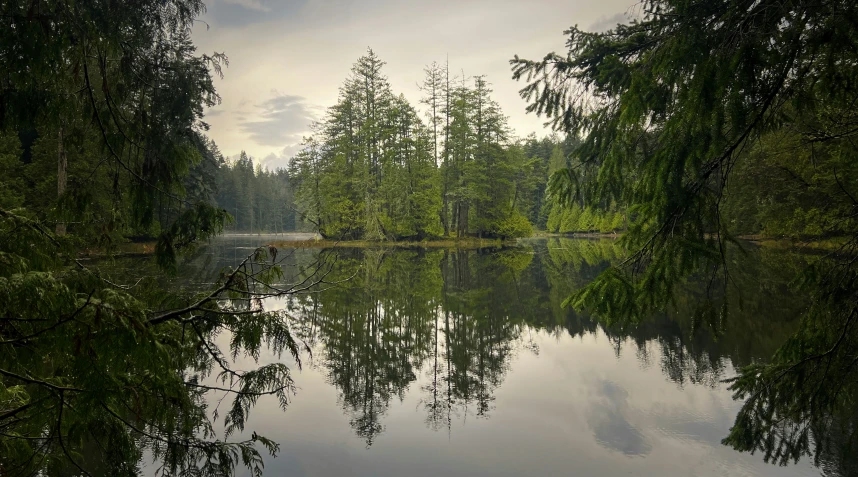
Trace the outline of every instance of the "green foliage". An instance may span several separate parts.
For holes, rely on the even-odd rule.
[[[295,200],[292,181],[287,170],[279,169],[272,171],[258,166],[254,167],[253,160],[242,151],[238,159],[233,162],[223,161],[224,165],[215,170],[217,189],[214,199],[218,205],[234,217],[230,230],[234,232],[255,233],[293,231],[301,227],[300,218],[296,212]]]
[[[181,249],[191,247],[221,233],[223,224],[230,219],[225,210],[213,208],[208,204],[200,202],[194,208],[184,211],[159,237],[155,250],[158,263],[163,269],[174,269],[176,261],[176,252]]]
[[[21,147],[19,139],[12,133],[0,134],[0,167],[4,172],[0,180],[0,208],[9,209],[13,209],[23,205],[25,185],[21,177],[21,170],[23,166],[20,160],[21,152]]]
[[[203,109],[219,102],[211,77],[227,60],[222,54],[197,55],[190,39],[191,28],[205,7],[199,0],[119,2],[48,2],[9,1],[0,5],[0,85],[0,299],[0,475],[139,475],[144,455],[155,459],[164,475],[232,476],[240,465],[252,476],[262,475],[261,451],[276,452],[276,444],[261,436],[230,440],[232,433],[243,430],[252,407],[262,395],[272,395],[284,408],[294,387],[287,366],[278,363],[245,370],[233,369],[232,359],[243,356],[257,361],[263,347],[299,358],[300,347],[292,337],[282,313],[263,310],[259,298],[292,293],[281,285],[282,273],[265,250],[257,250],[236,268],[224,272],[207,291],[180,290],[163,273],[178,268],[179,255],[219,232],[230,217],[213,203],[221,155],[204,133]],[[123,241],[140,238],[157,241],[155,260],[137,275],[110,272],[110,252]],[[226,412],[222,419],[207,406],[210,394],[225,395]],[[107,260],[87,260],[78,255],[83,248]],[[229,337],[229,353],[215,343],[219,336]],[[215,422],[223,422],[226,435],[215,434]]]
[[[569,205],[555,203],[551,205],[546,227],[549,232],[566,233],[601,233],[606,234],[615,233],[624,229],[626,225],[623,213],[610,210],[601,210],[597,208],[589,207],[582,208],[577,203]]]
[[[575,204],[570,208],[558,208],[561,210],[560,215],[561,219],[558,228],[558,232],[565,233],[575,232],[579,231],[584,232],[589,232],[589,220],[591,216],[589,209],[583,210]]]
[[[510,238],[527,237],[532,235],[532,226],[525,216],[515,212],[513,214],[501,220],[497,225],[493,235],[499,236],[503,238]]]
[[[36,471],[67,472],[83,469],[106,475],[137,475],[143,448],[148,450],[173,474],[194,469],[204,475],[232,474],[237,464],[247,466],[253,475],[261,475],[262,463],[257,444],[275,453],[277,445],[261,437],[233,442],[216,439],[211,419],[206,412],[206,394],[220,389],[234,398],[225,418],[226,434],[243,429],[253,403],[262,395],[275,395],[284,409],[293,387],[288,368],[279,363],[244,371],[232,368],[229,360],[213,339],[221,333],[231,336],[230,353],[257,359],[263,346],[278,354],[287,351],[298,360],[299,346],[291,336],[283,316],[252,305],[251,296],[284,293],[271,282],[283,277],[264,250],[259,250],[233,270],[224,273],[213,290],[182,298],[165,288],[156,277],[139,279],[135,286],[122,286],[78,262],[69,268],[58,256],[56,239],[37,223],[5,211],[0,226],[4,274],[0,278],[0,315],[6,317],[0,338],[0,402],[4,431],[1,441],[4,471],[28,474]],[[34,251],[8,246],[23,228]],[[189,238],[179,229],[174,243],[183,243]],[[46,250],[48,255],[39,257],[34,250]],[[168,311],[158,311],[146,303],[152,303]]]
[[[806,147],[806,140],[795,129],[786,127],[765,134],[755,146],[740,158],[735,167],[734,177],[726,189],[722,216],[733,234],[756,234],[774,237],[802,238],[847,235],[855,226],[852,214],[854,192],[851,187],[858,173],[858,167],[849,149],[842,144],[814,143],[812,147]]]
[[[208,126],[201,120],[204,108],[220,101],[213,87],[210,69],[217,73],[226,59],[223,55],[197,55],[189,38],[190,26],[205,6],[198,0],[171,1],[169,8],[153,8],[146,2],[104,5],[87,3],[70,9],[64,2],[52,1],[40,3],[37,13],[27,2],[6,2],[1,15],[12,23],[0,35],[0,79],[5,86],[0,93],[0,130],[16,133],[22,141],[21,176],[26,182],[24,203],[41,219],[66,229],[84,242],[111,246],[127,235],[152,236],[199,201],[207,202],[198,189],[186,190],[187,179],[199,173],[208,144],[201,134]],[[67,179],[58,176],[58,164],[67,161]]]
[[[316,135],[305,140],[303,149],[292,162],[292,175],[297,185],[296,200],[302,217],[326,237],[378,240],[434,237],[441,235],[439,179],[435,158],[436,130],[430,132],[422,123],[413,107],[401,96],[395,96],[381,70],[384,64],[371,50],[355,64],[341,91],[338,103],[330,108]]]
[[[445,159],[442,176],[445,182],[446,200],[450,208],[448,229],[455,232],[457,236],[475,235],[482,236],[496,236],[502,223],[524,210],[525,219],[529,208],[525,198],[538,186],[539,180],[534,181],[535,162],[527,158],[525,148],[518,144],[508,144],[510,132],[498,104],[491,99],[490,84],[481,76],[476,76],[472,88],[468,87],[464,77],[460,84],[451,88],[449,94],[451,100],[449,128],[444,146]],[[518,227],[523,232],[527,227]]]
[[[381,71],[384,64],[370,49],[367,55],[359,59],[341,90],[339,101],[316,128],[316,134],[304,140],[304,148],[293,160],[290,173],[296,185],[296,203],[301,217],[326,237],[374,240],[427,239],[453,233],[457,236],[518,236],[530,233],[522,220],[539,219],[543,202],[547,153],[544,158],[528,156],[537,142],[535,138],[524,144],[510,141],[505,117],[491,98],[489,84],[481,77],[475,78],[472,89],[463,78],[460,85],[451,85],[448,70],[435,64],[427,68],[423,88],[429,123],[426,127],[404,97],[394,95]]]
[[[546,220],[546,230],[549,232],[558,232],[559,230],[562,214],[561,208],[551,207],[548,216]]]
[[[547,116],[554,127],[568,134],[584,134],[569,169],[553,174],[550,191],[565,206],[582,201],[586,206],[577,228],[600,227],[588,210],[620,210],[628,226],[621,242],[631,253],[624,267],[612,268],[568,301],[592,311],[605,323],[633,324],[670,304],[675,292],[693,274],[708,273],[710,282],[729,284],[733,273],[726,257],[732,233],[760,233],[795,237],[845,235],[848,244],[807,271],[814,306],[804,307],[803,328],[767,363],[744,368],[732,388],[745,403],[726,442],[741,450],[764,452],[765,459],[783,463],[811,453],[816,459],[831,450],[833,429],[855,435],[838,425],[854,407],[856,360],[848,358],[858,338],[852,319],[858,309],[855,290],[855,216],[856,118],[854,106],[858,93],[858,57],[853,46],[858,40],[858,4],[844,0],[825,2],[647,0],[641,6],[642,18],[601,33],[568,29],[568,55],[549,54],[540,62],[513,58],[513,78],[528,81],[520,94],[529,102],[528,111]],[[727,308],[705,299],[700,319],[717,322]]]

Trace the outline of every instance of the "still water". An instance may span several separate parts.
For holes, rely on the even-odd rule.
[[[266,301],[265,308],[289,310],[294,334],[313,350],[293,377],[299,389],[284,413],[273,400],[262,400],[252,412],[248,428],[279,442],[282,452],[266,461],[267,476],[567,476],[722,476],[771,476],[838,475],[835,462],[816,469],[806,460],[784,468],[764,463],[760,455],[741,454],[721,444],[741,404],[733,400],[723,380],[735,375],[739,367],[770,357],[797,325],[796,311],[804,305],[801,298],[789,294],[786,285],[803,259],[798,255],[752,247],[747,255],[736,257],[732,273],[743,298],[730,301],[729,312],[712,321],[694,318],[707,293],[705,280],[691,280],[676,296],[672,308],[635,327],[607,329],[586,315],[560,306],[568,294],[587,283],[621,254],[613,241],[548,238],[522,241],[515,247],[476,250],[392,249],[280,250],[289,280],[322,258],[333,265],[322,291]],[[222,237],[206,248],[186,266],[188,281],[204,286],[221,267],[234,264],[270,237]],[[279,360],[292,361],[268,354],[260,362]]]

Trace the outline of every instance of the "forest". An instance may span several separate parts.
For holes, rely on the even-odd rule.
[[[549,292],[553,301],[580,311],[609,331],[640,327],[672,307],[690,282],[705,285],[684,303],[689,319],[721,338],[722,326],[760,292],[734,271],[752,239],[786,239],[775,246],[811,248],[813,260],[790,261],[790,278],[777,283],[809,301],[796,306],[798,325],[765,359],[745,360],[728,380],[729,390],[741,406],[722,444],[781,465],[833,455],[848,463],[858,437],[854,422],[858,397],[858,54],[858,4],[852,0],[643,0],[638,16],[601,32],[573,27],[564,32],[566,50],[532,60],[504,53],[528,112],[544,119],[551,135],[520,137],[511,129],[486,76],[452,75],[447,64],[432,63],[416,75],[423,93],[417,104],[396,93],[384,73],[385,62],[370,49],[355,62],[337,97],[287,168],[272,170],[245,153],[226,159],[210,136],[205,111],[221,103],[215,82],[229,71],[225,53],[199,53],[191,34],[207,10],[203,0],[72,2],[56,0],[9,0],[0,4],[0,234],[0,475],[133,476],[154,459],[162,475],[263,475],[266,458],[281,451],[277,443],[247,427],[256,403],[268,398],[286,413],[309,349],[294,332],[286,309],[263,306],[267,299],[298,300],[349,280],[367,287],[368,266],[320,258],[288,273],[286,254],[271,245],[253,247],[203,285],[182,288],[174,281],[197,253],[225,232],[314,231],[329,239],[379,242],[471,237],[513,239],[544,233],[619,235],[605,266],[586,283],[566,283]],[[141,261],[115,272],[127,244],[144,244]],[[438,253],[420,263],[448,277],[454,259]],[[475,307],[482,295],[461,293],[461,308]],[[235,369],[232,359],[242,356],[255,366]],[[361,401],[342,383],[345,403]],[[493,268],[464,273],[478,281]],[[517,287],[516,280],[493,285],[505,290]],[[497,255],[496,260],[523,259],[514,253]],[[391,286],[405,273],[389,273]],[[212,395],[223,396],[213,411]]]
[[[521,139],[509,128],[499,106],[491,98],[491,87],[485,77],[451,77],[447,67],[434,62],[425,68],[420,103],[425,111],[422,115],[401,95],[396,96],[382,71],[385,64],[371,49],[352,66],[351,74],[341,88],[338,103],[329,108],[325,118],[312,126],[316,133],[304,139],[300,152],[291,161],[288,169],[267,170],[243,152],[234,160],[219,158],[214,202],[233,216],[229,231],[254,232],[314,231],[326,238],[372,240],[422,240],[452,237],[512,238],[530,236],[535,229],[558,233],[617,233],[625,228],[625,214],[612,205],[561,207],[547,198],[550,175],[575,163],[572,152],[580,141],[576,136],[553,134],[538,139],[534,133]]]
[[[338,102],[315,127],[316,133],[304,141],[303,150],[292,160],[291,176],[296,186],[296,203],[303,219],[314,226],[325,237],[377,240],[423,239],[470,236],[512,238],[529,236],[534,229],[555,232],[597,232],[612,233],[625,228],[624,215],[607,204],[602,208],[576,207],[568,211],[556,207],[548,199],[547,188],[549,175],[568,166],[578,137],[554,135],[539,139],[534,134],[522,139],[511,130],[499,105],[491,97],[491,86],[485,76],[451,76],[448,65],[435,62],[426,67],[421,87],[425,122],[403,95],[396,96],[383,73],[384,63],[371,49],[353,65],[350,75],[341,88]]]
[[[232,222],[228,227],[229,232],[250,233],[278,233],[303,230],[301,217],[295,207],[294,196],[294,181],[287,170],[283,169],[270,170],[259,163],[255,165],[252,159],[243,150],[235,161],[222,160],[216,176],[216,192],[213,201],[232,216]]]
[[[538,139],[534,134],[521,139],[507,126],[501,109],[491,98],[491,88],[485,77],[450,77],[447,65],[431,64],[425,68],[420,104],[425,112],[421,115],[402,95],[396,96],[383,73],[384,63],[371,49],[352,66],[351,74],[341,88],[339,100],[313,128],[317,133],[304,139],[301,151],[291,160],[288,169],[269,170],[243,152],[233,160],[223,158],[213,143],[208,143],[213,202],[233,216],[229,231],[251,232],[315,231],[327,238],[373,240],[416,240],[470,236],[511,238],[529,236],[535,231],[566,234],[585,233],[617,234],[627,229],[639,214],[624,204],[621,186],[614,195],[594,192],[588,199],[581,194],[565,203],[550,199],[553,174],[555,196],[568,198],[571,183],[582,192],[599,186],[592,164],[579,154],[583,136],[557,132]],[[794,160],[803,140],[796,123],[786,117],[783,124],[740,153],[719,211],[724,229],[732,236],[803,239],[843,236],[848,228],[835,211],[852,206],[842,187],[858,175],[853,164],[821,142],[812,150],[798,153],[814,155],[809,168]],[[53,187],[46,164],[39,170],[30,165],[30,175],[43,183],[32,189],[37,180],[28,181],[28,191]],[[54,161],[50,153],[43,153],[42,163]],[[832,208],[825,198],[844,202]]]

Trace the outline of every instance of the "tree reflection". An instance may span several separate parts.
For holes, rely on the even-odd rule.
[[[339,401],[353,428],[369,447],[384,429],[384,417],[394,399],[403,400],[411,385],[419,386],[420,402],[428,428],[451,432],[455,422],[469,414],[484,419],[492,414],[496,395],[517,352],[539,352],[529,339],[530,332],[567,333],[572,337],[601,333],[607,336],[618,356],[632,351],[643,366],[658,366],[667,378],[679,386],[700,385],[714,387],[740,367],[769,359],[797,328],[797,311],[806,305],[807,299],[789,292],[788,281],[804,257],[767,249],[752,249],[748,254],[734,257],[732,284],[710,283],[705,272],[687,280],[665,310],[645,320],[623,326],[606,326],[584,313],[561,306],[565,298],[588,283],[612,262],[623,258],[620,248],[611,240],[574,240],[553,238],[516,247],[477,250],[353,249],[343,250],[329,281],[348,280],[333,288],[293,300],[287,305],[296,321],[295,328],[317,351],[316,359],[339,394]],[[832,448],[827,466],[840,466]],[[854,430],[854,424],[841,424],[843,431]]]

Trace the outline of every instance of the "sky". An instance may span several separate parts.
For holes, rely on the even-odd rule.
[[[404,94],[412,105],[421,109],[418,84],[423,80],[425,66],[435,61],[449,64],[452,75],[485,75],[494,90],[493,96],[509,119],[509,124],[520,138],[532,133],[542,136],[551,132],[543,126],[545,120],[525,113],[526,103],[517,93],[524,84],[512,80],[509,60],[515,55],[529,59],[539,59],[549,52],[566,52],[564,30],[574,25],[593,31],[603,31],[638,14],[640,6],[636,0],[208,0],[206,13],[194,27],[193,38],[200,54],[225,53],[230,60],[222,79],[214,78],[222,103],[206,111],[205,121],[210,125],[209,134],[226,157],[236,157],[242,150],[268,168],[284,167],[299,149],[302,138],[310,134],[310,123],[323,117],[327,108],[335,104],[340,87],[354,62],[371,47],[386,64],[383,70],[395,94]]]

